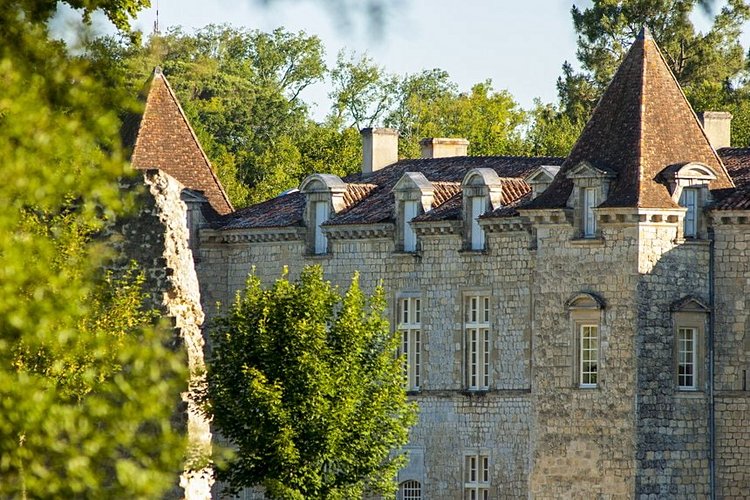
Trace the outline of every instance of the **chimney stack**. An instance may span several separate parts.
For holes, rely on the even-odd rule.
[[[469,142],[467,139],[459,138],[425,138],[420,141],[421,153],[421,158],[440,158],[462,156],[467,156]]]
[[[698,115],[706,135],[712,147],[716,150],[721,148],[730,146],[731,126],[732,115],[728,112],[706,111]]]
[[[398,133],[395,129],[385,128],[366,128],[361,130],[363,152],[362,173],[366,176],[386,166],[394,163],[398,161]]]

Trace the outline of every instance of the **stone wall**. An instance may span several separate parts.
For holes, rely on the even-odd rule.
[[[689,295],[709,304],[708,270],[709,264],[709,246],[706,240],[677,242],[677,224],[641,224],[639,233],[638,334],[636,349],[638,362],[637,381],[637,466],[636,495],[640,498],[681,497],[685,498],[706,497],[709,493],[709,460],[707,355],[705,328],[699,333],[701,344],[699,351],[704,362],[698,367],[698,386],[695,391],[677,391],[676,368],[676,329],[679,323],[671,305]]]
[[[277,278],[285,265],[294,279],[305,265],[321,264],[327,278],[344,289],[356,271],[366,293],[381,282],[386,289],[392,321],[399,293],[419,294],[422,301],[423,378],[420,391],[411,397],[422,409],[410,441],[411,461],[398,480],[420,480],[425,498],[459,498],[463,492],[464,456],[472,452],[491,455],[491,498],[623,498],[706,497],[710,490],[708,322],[710,310],[688,313],[706,319],[700,347],[699,384],[695,391],[679,391],[676,383],[675,304],[689,296],[710,307],[710,246],[707,240],[681,241],[674,217],[633,212],[602,225],[600,239],[575,240],[575,228],[562,217],[557,224],[536,220],[531,228],[518,223],[487,224],[487,251],[464,251],[460,228],[452,223],[418,229],[422,251],[414,254],[396,252],[391,226],[377,236],[332,230],[329,255],[306,255],[303,229],[297,229],[298,237],[273,238],[249,231],[226,234],[210,230],[203,234],[199,271],[204,300],[211,312],[216,301],[229,303],[252,269],[267,285]],[[750,448],[748,382],[741,382],[749,369],[750,237],[746,226],[716,226],[716,398],[717,488],[721,498],[739,498],[750,489]],[[473,292],[489,293],[491,300],[492,367],[489,391],[467,392],[465,378],[463,296]],[[598,382],[596,388],[580,388],[576,380],[576,315],[567,302],[578,293],[590,294],[603,302],[595,316],[599,322]]]
[[[491,498],[520,498],[527,494],[530,409],[530,314],[529,289],[531,267],[528,232],[524,231],[489,233],[487,252],[461,251],[462,240],[460,234],[423,235],[421,254],[396,253],[393,237],[342,239],[331,238],[331,252],[324,256],[306,255],[303,241],[217,243],[211,240],[215,233],[204,235],[199,270],[205,298],[227,304],[244,284],[251,269],[267,284],[278,278],[284,265],[288,266],[291,278],[297,277],[304,265],[321,264],[328,280],[344,289],[354,273],[359,271],[362,289],[369,293],[381,282],[386,290],[391,321],[395,316],[395,302],[400,293],[419,293],[422,301],[422,358],[423,376],[421,391],[410,397],[420,405],[419,421],[412,431],[409,447],[413,461],[399,480],[416,479],[422,481],[424,498],[460,498],[463,493],[464,456],[473,453],[490,453]],[[465,391],[463,341],[463,293],[472,291],[485,292],[491,296],[491,390],[474,393]],[[226,283],[224,290],[215,283]]]
[[[750,487],[750,375],[750,289],[750,227],[746,212],[734,213],[717,212],[714,216],[715,248],[715,303],[716,307],[715,336],[716,353],[715,357],[716,465],[717,497],[731,499],[747,498]]]
[[[633,226],[609,226],[602,229],[602,239],[575,241],[573,228],[568,224],[538,225],[533,287],[533,343],[532,348],[533,376],[532,395],[533,413],[530,493],[535,498],[631,498],[634,490],[634,400],[635,390],[634,327],[636,312],[637,259],[638,245],[637,232]],[[597,387],[580,389],[577,379],[575,318],[565,302],[579,292],[594,294],[605,302],[598,314],[600,346]]]
[[[180,198],[183,186],[168,174],[155,170],[145,171],[143,177],[130,180],[124,189],[139,189],[139,212],[136,216],[122,222],[118,230],[123,236],[119,250],[122,257],[122,265],[126,266],[129,260],[135,260],[146,275],[146,288],[151,294],[151,307],[159,308],[174,324],[175,336],[173,340],[175,348],[185,352],[190,374],[189,389],[194,389],[203,383],[204,364],[202,326],[204,316],[201,305],[198,281],[189,244],[186,207]],[[201,500],[211,498],[210,491],[213,478],[208,468],[191,469],[190,459],[204,457],[210,451],[211,434],[208,422],[198,410],[188,391],[182,394],[182,402],[177,407],[175,418],[177,424],[185,427],[189,441],[189,451],[188,464],[179,479],[179,487],[172,490],[168,497]]]

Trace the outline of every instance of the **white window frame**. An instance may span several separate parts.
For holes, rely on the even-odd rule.
[[[417,235],[410,223],[410,221],[418,215],[418,202],[413,200],[407,200],[403,202],[403,248],[404,252],[415,252],[417,249]]]
[[[679,202],[680,206],[687,208],[687,211],[684,218],[684,237],[695,238],[698,234],[698,211],[700,191],[700,187],[684,187],[680,195]]]
[[[399,500],[422,500],[422,486],[420,482],[415,480],[409,480],[402,482],[399,486]]]
[[[316,201],[314,204],[315,230],[314,235],[314,254],[324,254],[328,252],[328,242],[327,237],[323,231],[322,224],[328,220],[329,216],[329,204],[325,201]]]
[[[473,196],[470,198],[471,212],[471,228],[470,232],[471,250],[484,250],[486,242],[485,234],[483,229],[479,223],[479,218],[486,210],[486,197],[482,196]]]
[[[583,201],[582,205],[583,227],[583,236],[586,238],[592,238],[596,236],[597,225],[596,222],[596,216],[594,209],[597,205],[597,188],[591,187],[584,187],[582,195]]]
[[[697,390],[698,386],[697,374],[698,370],[698,342],[699,337],[697,328],[690,326],[679,326],[677,330],[677,355],[678,353],[677,367],[678,389],[685,391],[693,391]]]
[[[466,379],[466,386],[468,390],[473,391],[489,390],[491,369],[490,298],[489,293],[471,293],[464,296],[465,365]]]
[[[397,318],[398,330],[400,338],[400,355],[404,355],[404,367],[405,383],[407,391],[419,391],[422,381],[422,344],[423,340],[421,324],[422,306],[421,296],[405,296],[398,298]]]
[[[489,454],[480,452],[475,454],[465,454],[464,459],[464,500],[489,500],[491,482],[490,463],[490,459]]]
[[[578,334],[578,382],[580,388],[597,388],[599,368],[599,348],[600,342],[599,325],[591,322],[579,323]]]

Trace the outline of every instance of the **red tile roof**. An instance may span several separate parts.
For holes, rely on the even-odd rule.
[[[657,180],[661,172],[671,165],[690,162],[699,162],[713,169],[718,178],[710,183],[711,189],[731,188],[732,183],[721,161],[711,146],[688,102],[655,43],[646,31],[640,35],[631,48],[594,111],[592,116],[552,184],[546,191],[528,204],[528,208],[557,208],[564,207],[574,184],[564,175],[585,160],[595,167],[616,173],[607,198],[600,206],[619,207],[666,208],[676,207],[666,186]]]
[[[125,122],[124,141],[133,140],[132,165],[138,169],[160,169],[175,178],[187,188],[202,192],[211,206],[218,214],[223,215],[233,212],[233,208],[224,190],[214,172],[169,84],[158,68],[154,73],[146,99],[145,108],[142,115],[128,118]]]
[[[434,189],[433,211],[448,218],[453,217],[451,212],[442,211],[441,207],[455,198],[460,191],[460,184],[467,172],[473,168],[493,168],[508,186],[504,186],[504,203],[514,196],[523,194],[529,187],[521,179],[541,165],[560,165],[563,159],[558,157],[542,157],[538,158],[499,156],[495,157],[457,157],[430,159],[412,159],[402,160],[366,176],[355,174],[345,178],[348,188],[345,197],[346,208],[331,218],[327,224],[363,224],[392,221],[395,200],[391,190],[405,172],[421,172],[433,183]],[[224,217],[216,223],[218,228],[225,229],[286,227],[303,224],[304,197],[297,191],[240,210]]]

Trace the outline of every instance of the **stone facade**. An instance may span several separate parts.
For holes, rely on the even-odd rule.
[[[390,318],[407,356],[406,389],[421,410],[407,447],[410,460],[397,479],[413,498],[437,499],[564,498],[748,498],[750,494],[750,149],[714,149],[685,98],[649,34],[641,33],[568,158],[465,157],[463,149],[393,162],[397,148],[394,131],[365,130],[366,155],[362,173],[345,178],[316,174],[303,181],[300,190],[218,218],[207,218],[191,230],[202,307],[209,315],[231,302],[251,271],[270,285],[287,266],[292,279],[307,265],[321,265],[328,280],[344,289],[356,271],[366,293],[381,283],[387,292]],[[462,140],[433,139],[429,144],[467,145]]]

